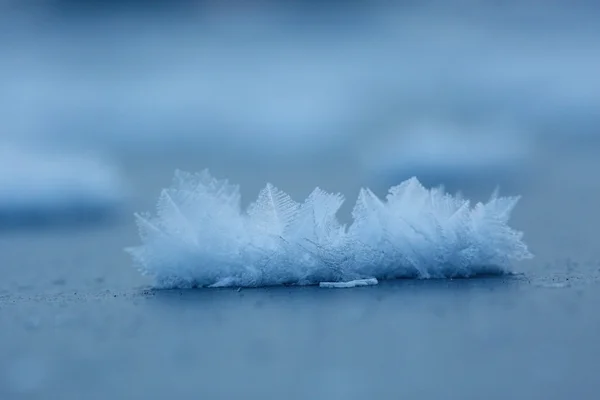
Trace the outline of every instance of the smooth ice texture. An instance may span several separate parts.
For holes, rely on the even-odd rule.
[[[336,214],[344,200],[343,195],[327,193],[317,187],[303,203],[298,203],[269,183],[245,212],[241,209],[239,187],[214,178],[206,171],[196,174],[177,171],[171,188],[163,190],[159,198],[156,215],[142,214],[136,216],[142,242],[141,246],[128,249],[142,273],[153,276],[157,288],[217,287],[253,287],[288,284],[305,285],[323,282],[346,282],[359,279],[432,278],[467,277],[483,274],[502,274],[509,270],[511,262],[531,257],[520,233],[510,228],[507,224],[511,211],[518,201],[517,197],[502,198],[494,194],[488,203],[471,206],[468,200],[446,194],[441,188],[427,190],[414,177],[390,189],[386,199],[382,200],[368,189],[361,189],[352,214],[354,220],[348,227],[339,223]]]
[[[377,279],[373,278],[368,279],[362,279],[354,280],[346,282],[320,282],[319,285],[322,288],[353,288],[357,287],[377,285],[378,283]]]
[[[9,143],[0,143],[0,225],[26,224],[34,221],[63,221],[67,218],[87,218],[97,217],[112,211],[121,204],[124,198],[123,188],[118,174],[112,167],[93,157],[71,155],[64,152],[55,152]]]

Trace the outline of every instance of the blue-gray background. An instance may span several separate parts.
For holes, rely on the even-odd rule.
[[[164,1],[82,2],[62,0],[0,1],[0,398],[290,398],[473,398],[596,398],[600,386],[593,375],[599,366],[600,251],[595,228],[599,225],[600,107],[600,9],[592,2],[526,1],[384,2]],[[381,283],[378,287],[331,292],[316,288],[153,292],[121,249],[138,243],[132,212],[152,209],[160,189],[169,184],[174,168],[210,171],[240,184],[246,204],[268,180],[300,200],[316,186],[344,193],[349,200],[340,217],[345,219],[360,186],[371,186],[378,194],[415,174],[427,185],[441,184],[482,200],[497,186],[506,194],[523,194],[511,224],[523,232],[535,259],[516,266],[518,277],[463,281]]]

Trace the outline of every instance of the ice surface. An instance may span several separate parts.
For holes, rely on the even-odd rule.
[[[89,220],[92,216],[99,216],[111,211],[121,204],[124,195],[118,174],[112,167],[93,157],[69,155],[64,152],[51,152],[45,149],[36,149],[28,146],[5,143],[0,143],[0,225],[28,223],[34,220],[38,221],[63,220],[67,217],[72,218],[80,216]]]
[[[377,285],[378,283],[377,279],[373,278],[368,279],[362,279],[354,280],[346,282],[319,282],[319,286],[323,288],[351,288],[365,286]]]
[[[241,209],[239,187],[224,180],[217,180],[206,171],[196,174],[177,171],[171,188],[163,190],[159,198],[156,215],[136,214],[142,245],[128,249],[142,273],[154,277],[156,286],[161,288],[214,287],[252,287],[288,284],[305,285],[323,282],[346,282],[359,279],[430,278],[469,277],[481,274],[499,274],[509,271],[511,262],[531,257],[520,233],[506,225],[518,198],[493,195],[487,204],[478,203],[472,206],[468,200],[446,194],[442,189],[425,189],[415,177],[391,188],[385,201],[366,188],[361,190],[352,214],[353,220],[349,227],[339,223],[336,214],[344,200],[343,195],[327,193],[317,187],[303,203],[298,203],[269,183],[245,212]]]

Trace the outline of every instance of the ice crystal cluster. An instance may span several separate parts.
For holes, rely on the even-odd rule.
[[[160,193],[156,215],[136,214],[142,245],[127,249],[142,273],[154,277],[156,286],[162,288],[215,287],[255,287],[275,285],[306,285],[324,282],[345,282],[362,279],[382,280],[404,278],[462,278],[485,274],[501,274],[509,271],[512,262],[531,257],[520,233],[507,226],[510,214],[519,197],[498,197],[495,193],[487,203],[472,204],[468,200],[445,193],[442,188],[425,189],[415,177],[391,188],[384,201],[368,189],[361,189],[352,213],[353,222],[342,226],[336,215],[344,200],[342,195],[329,193],[317,188],[300,204],[270,183],[259,192],[258,199],[243,210],[238,186],[213,178],[207,170],[194,174],[176,170],[173,185]]]

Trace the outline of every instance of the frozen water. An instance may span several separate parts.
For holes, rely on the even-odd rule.
[[[384,201],[368,189],[362,189],[352,213],[353,221],[349,226],[342,225],[335,215],[344,201],[343,195],[327,193],[317,187],[303,203],[298,203],[269,183],[246,211],[242,211],[239,187],[224,180],[216,180],[206,171],[196,174],[177,171],[172,188],[161,191],[156,215],[136,214],[142,242],[141,246],[128,249],[142,273],[155,277],[156,287],[252,287],[288,284],[305,285],[323,282],[344,282],[368,278],[380,279],[469,277],[481,274],[503,274],[511,268],[511,262],[531,257],[520,233],[510,228],[506,223],[519,197],[498,197],[495,193],[488,202],[473,205],[467,200],[447,194],[440,188],[428,190],[414,177],[392,188]]]
[[[323,288],[352,288],[364,286],[368,286],[377,285],[378,283],[377,279],[373,278],[368,279],[361,279],[345,282],[319,282],[319,286]]]

